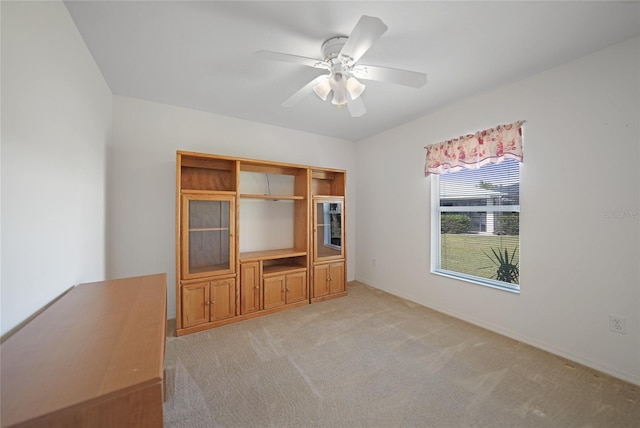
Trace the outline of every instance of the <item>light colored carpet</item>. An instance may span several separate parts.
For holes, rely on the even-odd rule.
[[[181,337],[168,337],[166,350],[167,398],[164,408],[165,427],[578,427],[640,427],[640,388],[556,356],[388,294],[357,282],[349,283],[349,296]]]

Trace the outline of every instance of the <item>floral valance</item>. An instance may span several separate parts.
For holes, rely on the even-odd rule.
[[[425,177],[431,174],[440,174],[458,171],[464,168],[475,169],[489,163],[498,163],[507,158],[523,161],[522,140],[522,125],[525,121],[519,121],[508,125],[503,125],[446,141],[426,147]]]

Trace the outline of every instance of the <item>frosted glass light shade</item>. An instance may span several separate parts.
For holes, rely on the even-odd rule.
[[[336,73],[329,79],[329,83],[333,92],[333,96],[332,103],[339,106],[347,103],[346,94],[346,80],[341,73]]]
[[[362,94],[365,89],[365,85],[360,82],[353,77],[350,77],[347,81],[346,85],[346,89],[351,97],[352,101],[356,99]]]
[[[319,98],[321,98],[325,102],[328,96],[328,95],[331,91],[331,87],[329,83],[329,79],[325,79],[313,87],[313,90]]]
[[[332,100],[332,104],[340,106],[343,105],[347,104],[346,92],[344,89],[340,91],[334,91],[334,95]]]

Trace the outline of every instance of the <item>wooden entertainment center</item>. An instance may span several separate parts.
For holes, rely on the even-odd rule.
[[[176,334],[182,335],[346,295],[345,206],[346,172],[342,170],[181,151],[177,151],[176,167]]]

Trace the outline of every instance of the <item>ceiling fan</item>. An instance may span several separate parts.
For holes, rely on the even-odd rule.
[[[423,87],[427,80],[427,74],[412,71],[369,65],[359,64],[358,61],[385,32],[388,28],[379,18],[363,15],[358,22],[348,37],[338,36],[330,38],[323,43],[321,47],[322,59],[317,59],[284,53],[262,50],[254,53],[260,58],[299,64],[329,71],[329,73],[318,76],[283,102],[282,106],[291,107],[313,91],[324,102],[333,91],[332,104],[340,108],[346,105],[352,117],[359,117],[365,114],[366,110],[360,97],[366,86],[355,78],[361,79],[388,82],[418,88]]]

